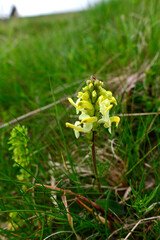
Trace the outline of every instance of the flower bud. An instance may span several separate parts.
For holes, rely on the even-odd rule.
[[[105,89],[105,93],[107,97],[107,98],[111,99],[112,97],[112,92],[110,91],[106,91]]]
[[[90,83],[89,86],[89,90],[92,92],[94,88],[93,83]]]
[[[103,86],[103,82],[101,81],[99,81],[99,85],[102,87]]]
[[[98,86],[100,81],[97,79],[94,81],[94,85],[97,86]]]
[[[86,83],[88,86],[91,82],[91,80],[87,80]]]
[[[83,87],[82,89],[84,92],[89,90],[89,87],[87,86]]]
[[[92,103],[94,104],[96,102],[97,98],[97,92],[94,90],[92,93]]]
[[[95,98],[97,97],[97,94],[95,90],[92,92],[92,97]]]
[[[83,94],[82,99],[88,101],[90,100],[90,95],[88,91],[87,91]]]

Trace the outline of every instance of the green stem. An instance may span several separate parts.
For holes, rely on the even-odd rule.
[[[92,156],[94,169],[95,177],[96,179],[99,192],[101,192],[101,186],[100,181],[98,175],[97,167],[96,160],[95,145],[95,132],[93,131],[92,146]]]

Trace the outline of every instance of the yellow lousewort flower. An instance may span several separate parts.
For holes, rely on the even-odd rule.
[[[79,132],[83,132],[86,133],[91,131],[93,123],[97,121],[97,118],[95,117],[87,117],[89,118],[85,118],[80,122],[81,121],[76,121],[74,125],[69,123],[66,123],[66,127],[69,127],[73,129],[76,137],[77,139],[79,136]],[[82,124],[83,123],[83,128],[78,125]],[[82,117],[81,118],[82,120]]]
[[[92,104],[88,101],[79,101],[77,105],[77,107],[79,110],[84,109],[89,110],[93,110],[94,108]]]
[[[76,108],[76,112],[78,115],[80,111],[79,120],[81,121],[76,121],[75,124],[66,123],[66,127],[69,127],[73,129],[75,134],[76,138],[78,138],[80,134],[80,132],[86,133],[90,133],[93,131],[98,131],[100,123],[101,124],[103,124],[105,128],[108,128],[108,130],[111,134],[111,126],[113,122],[115,122],[117,127],[120,121],[120,118],[116,116],[110,117],[109,114],[112,107],[113,109],[113,104],[117,105],[117,102],[111,91],[106,91],[103,87],[103,82],[99,81],[96,77],[92,75],[91,80],[87,80],[86,85],[83,89],[83,92],[79,92],[77,101],[75,102],[70,98],[68,98],[69,102]]]
[[[80,128],[77,124],[74,125],[67,122],[66,125],[66,127],[69,127],[75,130],[80,132],[84,132],[84,130],[81,126]],[[79,120],[78,122],[80,123]]]
[[[68,98],[68,100],[76,109],[76,103],[71,99],[73,98]]]
[[[78,98],[84,100],[88,101],[90,98],[89,92],[87,90],[85,93],[81,92],[78,93]]]

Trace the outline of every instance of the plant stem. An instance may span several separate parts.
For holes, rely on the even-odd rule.
[[[100,181],[98,175],[97,167],[96,160],[95,145],[95,132],[93,131],[92,146],[92,156],[94,169],[95,177],[96,179],[99,192],[101,192],[101,186]]]

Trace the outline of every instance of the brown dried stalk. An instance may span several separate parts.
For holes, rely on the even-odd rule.
[[[100,212],[104,215],[105,213],[105,211],[99,206],[94,202],[81,195],[75,193],[70,190],[66,190],[56,187],[46,185],[36,184],[38,186],[44,187],[54,190],[59,191],[65,193],[71,194],[76,196],[75,201],[93,215],[95,215],[97,219],[103,223],[103,224],[105,223],[105,219],[101,216],[96,213],[83,202],[85,202],[93,206],[96,210]],[[107,215],[107,221],[109,229],[110,227],[110,223],[116,222],[115,221],[115,220],[108,212]]]

